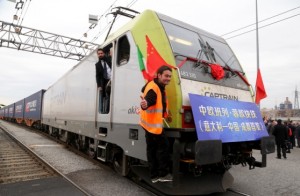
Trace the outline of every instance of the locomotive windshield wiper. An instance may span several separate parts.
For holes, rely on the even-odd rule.
[[[206,64],[207,66],[210,62],[211,60],[214,63],[216,61],[213,52],[212,54],[213,49],[209,45],[207,46],[203,43],[204,42],[199,39],[201,38],[198,38],[199,46],[200,44],[200,49],[199,49],[196,57],[197,61],[194,63],[194,67],[196,68],[198,67],[202,68],[201,64]],[[204,53],[207,60],[206,62],[206,60],[202,60],[202,54]]]
[[[206,41],[207,47],[207,52],[213,61],[216,62],[216,59],[214,53],[214,48],[212,48]]]
[[[203,53],[202,54],[203,50],[201,49],[199,49],[196,57],[197,59],[197,60],[194,64],[194,68],[201,67],[199,68],[203,67],[201,65],[201,60],[200,60]]]
[[[206,44],[208,48],[209,51],[208,51],[213,60],[216,62],[215,55],[213,54],[216,54],[225,65],[226,63],[220,55],[216,52],[214,48],[210,46],[208,42],[206,42]]]
[[[200,46],[201,50],[200,48],[202,54],[202,50],[203,51],[208,61],[210,60],[207,49],[207,46],[199,39],[198,39]]]
[[[235,69],[234,71],[232,68],[226,63],[228,62],[225,62],[223,58],[219,55],[217,51],[215,51],[213,47],[210,46],[208,42],[206,42],[207,45],[209,49],[211,56],[213,56],[213,57],[216,62],[214,54],[215,53],[224,64],[226,69],[229,71],[233,74],[232,76],[236,75]]]
[[[233,75],[231,76],[237,75],[244,81],[246,85],[250,86],[249,82],[248,81],[245,77],[243,72],[235,70],[232,69],[224,60],[217,52],[218,51],[213,50],[215,49],[209,45],[207,41],[206,43],[210,49],[211,52],[216,54],[224,64],[225,65],[225,69],[226,69],[232,73]]]

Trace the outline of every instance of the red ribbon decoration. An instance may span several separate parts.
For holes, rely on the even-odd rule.
[[[211,75],[212,75],[214,79],[219,80],[221,80],[224,76],[224,69],[222,68],[223,67],[217,64],[209,64],[209,65],[211,69]]]

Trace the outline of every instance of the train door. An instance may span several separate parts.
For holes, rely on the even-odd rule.
[[[96,125],[99,132],[97,133],[101,136],[106,136],[108,131],[111,129],[111,117],[112,113],[111,106],[111,101],[112,93],[111,88],[114,78],[114,66],[115,62],[114,51],[114,45],[115,44],[111,43],[103,47],[103,50],[105,54],[105,65],[109,67],[105,68],[108,74],[107,75],[108,78],[104,80],[104,84],[101,88],[97,87],[97,95],[96,114]],[[102,60],[102,64],[104,63]]]
[[[111,78],[108,82],[106,86],[102,91],[98,89],[98,101],[97,108],[98,106],[97,118],[97,122],[106,127],[107,127],[107,131],[111,129],[111,121],[112,119],[114,102],[118,101],[120,100],[116,100],[115,96],[115,86],[116,86],[115,82],[115,78],[117,67],[119,67],[127,64],[129,60],[130,54],[130,45],[127,36],[122,36],[116,40],[115,39],[115,43],[112,43],[108,45],[103,48],[106,54],[106,58],[110,61],[111,61]]]
[[[117,144],[119,147],[114,146],[113,153],[113,163],[116,170],[126,176],[127,164],[122,164],[126,158],[123,153],[124,146],[128,145],[128,133],[123,131],[121,132],[117,131],[121,129],[123,130],[124,126],[121,127],[119,123],[113,122],[113,119],[117,119],[124,122],[127,112],[126,108],[126,114],[124,114],[124,107],[127,108],[128,101],[122,98],[129,96],[125,93],[121,93],[127,88],[122,85],[125,85],[127,81],[123,79],[125,75],[130,75],[130,72],[126,71],[124,73],[124,68],[129,65],[130,57],[130,45],[128,39],[126,35],[125,35],[118,38],[112,43],[104,48],[105,51],[111,51],[111,79],[108,84],[106,89],[106,95],[110,95],[108,99],[105,98],[101,101],[101,93],[98,89],[98,98],[97,124],[97,129],[98,133],[97,136],[98,140],[97,149],[97,159],[98,159],[106,163],[107,159],[107,154],[109,154],[108,150],[111,150],[112,146],[111,147],[110,143]],[[107,107],[104,110],[100,107]],[[99,105],[102,101],[103,106]]]

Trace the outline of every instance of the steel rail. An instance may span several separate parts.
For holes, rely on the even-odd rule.
[[[0,124],[0,129],[4,131],[5,133],[25,150],[36,158],[44,164],[50,168],[59,175],[65,179],[69,182],[79,190],[83,193],[88,196],[93,196],[87,192],[82,188],[79,186],[69,178],[65,175],[59,171],[47,162],[46,160],[39,156],[39,155],[29,148],[21,141],[15,136],[11,134],[8,129]]]

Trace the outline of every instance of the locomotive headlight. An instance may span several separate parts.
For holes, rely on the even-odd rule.
[[[184,114],[184,122],[187,123],[191,123],[193,118],[192,115],[192,111],[185,111]]]

